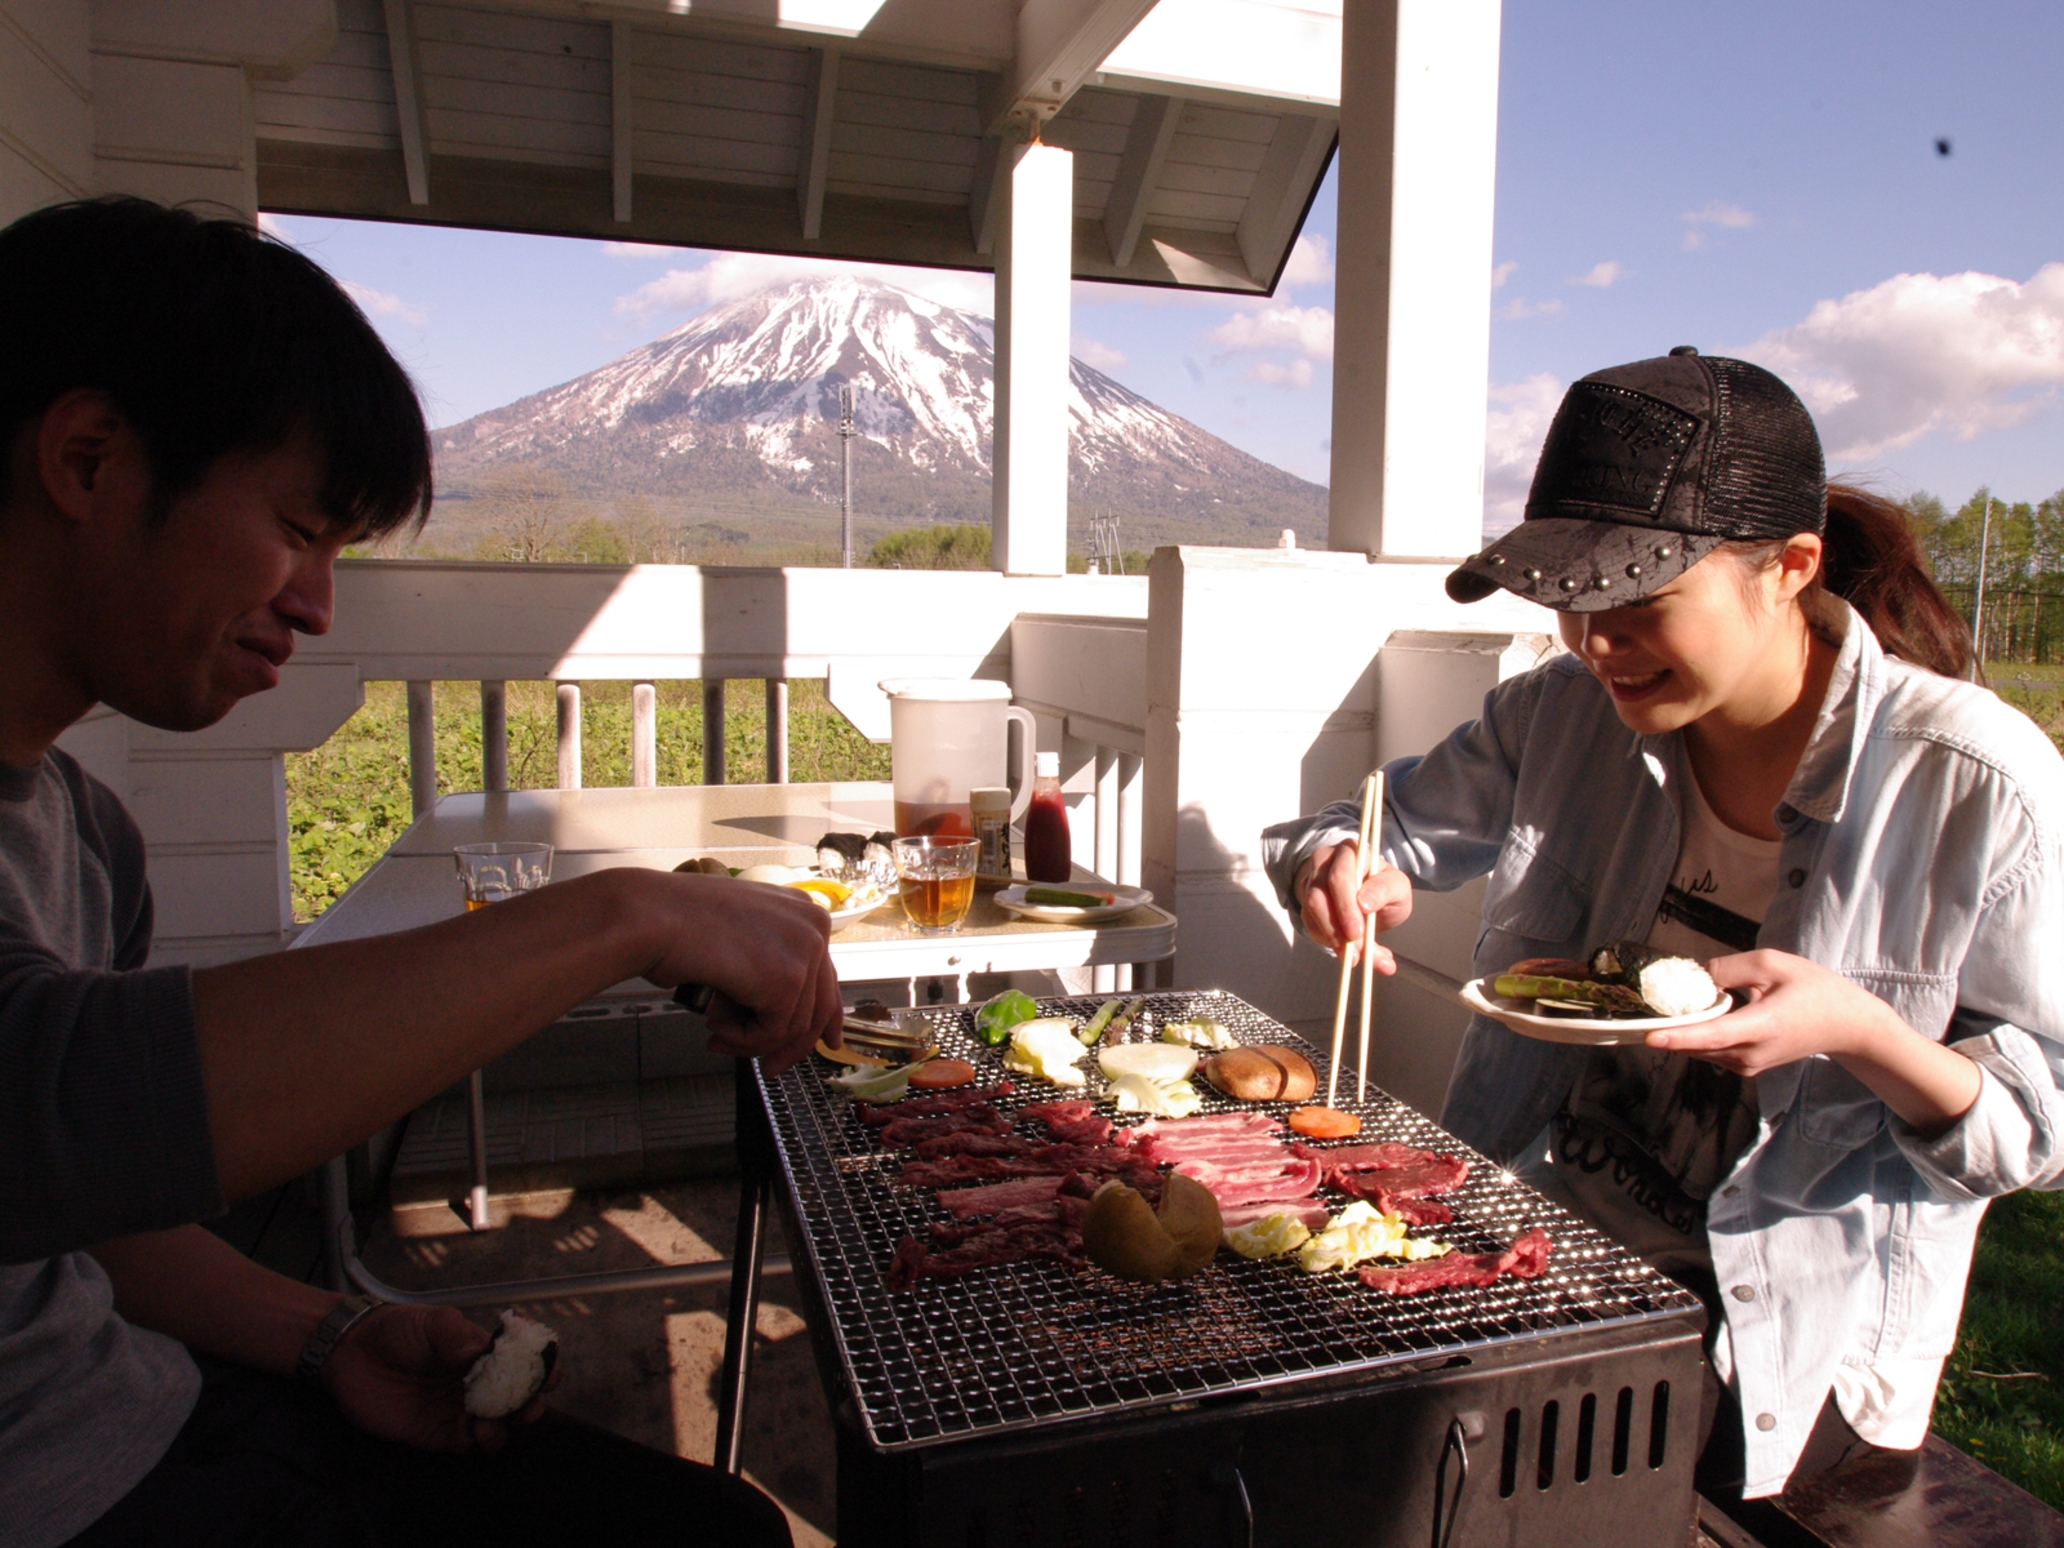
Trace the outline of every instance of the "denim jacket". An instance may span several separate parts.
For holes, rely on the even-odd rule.
[[[1952,1042],[1981,1069],[1981,1093],[1968,1113],[1941,1136],[1924,1140],[1831,1058],[1816,1054],[1758,1077],[1759,1132],[1709,1201],[1708,1230],[1745,1426],[1748,1495],[1782,1488],[1843,1362],[1938,1365],[1952,1347],[1977,1227],[1987,1199],[2024,1186],[2064,1186],[2064,892],[2064,761],[2033,724],[1985,691],[1886,657],[1862,618],[1841,604],[1839,657],[1806,752],[1774,818],[1782,836],[1779,884],[1758,941],[1829,966],[1888,1002],[1922,1035]],[[1429,753],[1388,765],[1382,855],[1420,886],[1438,891],[1489,874],[1475,971],[1488,976],[1527,956],[1580,956],[1600,942],[1647,935],[1677,856],[1688,764],[1679,735],[1641,736],[1624,727],[1606,693],[1574,657],[1562,656],[1491,691],[1481,716]],[[1501,1164],[1534,1140],[1568,1093],[1589,1050],[1528,1039],[1478,1016],[1466,1031],[1441,1121]],[[1355,835],[1359,807],[1347,801],[1265,833],[1267,866],[1286,908],[1297,869],[1316,848]]]

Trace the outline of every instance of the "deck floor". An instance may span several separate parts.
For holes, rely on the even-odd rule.
[[[363,1251],[374,1274],[404,1289],[704,1261],[728,1255],[735,1223],[736,1181],[713,1179],[631,1190],[553,1190],[493,1199],[497,1229],[476,1235],[444,1204],[398,1209],[373,1226]],[[553,1406],[658,1449],[706,1462],[714,1456],[717,1383],[724,1343],[727,1290],[722,1284],[705,1289],[609,1295],[516,1305],[559,1331],[564,1375]],[[836,1541],[834,1435],[790,1279],[765,1280],[759,1309],[744,1439],[744,1469],[788,1514],[798,1548],[818,1548]],[[214,1225],[230,1241],[274,1269],[308,1281],[320,1278],[319,1229],[309,1196],[298,1182],[240,1206]],[[767,1251],[786,1252],[775,1221]]]

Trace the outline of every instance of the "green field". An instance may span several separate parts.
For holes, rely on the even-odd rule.
[[[290,876],[296,921],[311,921],[368,868],[411,821],[404,684],[367,683],[364,707],[319,750],[287,757],[286,782],[290,839]],[[798,782],[889,778],[889,748],[869,743],[829,705],[820,679],[790,684],[789,745],[791,779]],[[507,697],[510,786],[517,789],[551,788],[557,780],[555,685],[543,682],[511,682]],[[608,682],[583,685],[582,780],[589,787],[626,786],[630,781],[630,683]],[[439,794],[482,788],[478,686],[470,682],[439,682],[434,693]],[[664,785],[698,784],[702,781],[703,725],[700,681],[657,684],[658,781]],[[764,694],[759,680],[727,683],[725,722],[726,776],[735,783],[765,781]]]

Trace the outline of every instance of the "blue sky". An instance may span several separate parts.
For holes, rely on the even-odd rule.
[[[2064,98],[2052,79],[2064,46],[2064,6],[2007,0],[1924,6],[1887,1],[1506,0],[1487,440],[1487,518],[1496,526],[1516,515],[1539,437],[1565,383],[1588,370],[1686,343],[1761,360],[1793,381],[1819,416],[1833,468],[1862,471],[1895,494],[1924,487],[1957,502],[1983,481],[2010,498],[2038,498],[2064,486],[2057,393],[2064,384],[2064,239],[2060,239]],[[805,269],[799,261],[295,218],[283,230],[354,288],[425,389],[434,422],[447,424],[587,371],[710,306]],[[1075,352],[1146,396],[1263,458],[1322,482],[1327,471],[1334,196],[1329,176],[1283,289],[1260,302],[1078,285]],[[941,299],[987,311],[987,276],[878,271]]]

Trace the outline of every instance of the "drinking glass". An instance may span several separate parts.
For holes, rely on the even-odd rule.
[[[900,880],[901,900],[914,930],[921,935],[954,934],[966,916],[973,900],[980,843],[973,839],[919,836],[898,838],[892,846]]]
[[[540,842],[490,842],[456,845],[453,850],[468,912],[544,886],[549,881],[554,846]]]

